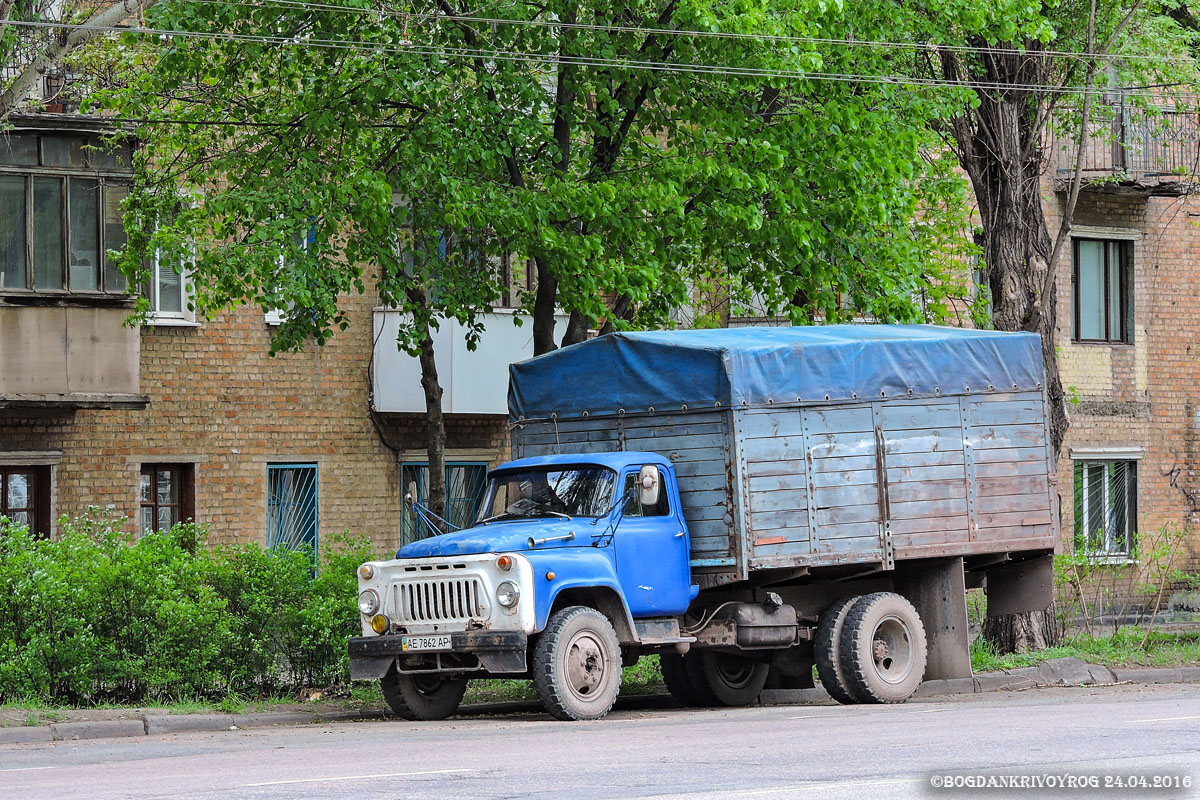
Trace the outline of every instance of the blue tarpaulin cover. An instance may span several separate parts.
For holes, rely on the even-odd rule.
[[[599,414],[679,412],[686,405],[689,410],[791,404],[811,405],[898,396],[947,396],[990,391],[1025,391],[1039,389],[1044,379],[1040,337],[1032,333],[1008,333],[922,325],[835,325],[825,326],[719,329],[613,333],[510,366],[509,409],[512,420]]]

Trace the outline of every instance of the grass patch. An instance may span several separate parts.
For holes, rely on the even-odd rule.
[[[1176,633],[1144,630],[1126,626],[1110,636],[1089,636],[1081,634],[1067,638],[1061,646],[1037,652],[1003,655],[997,654],[990,644],[978,638],[971,645],[972,668],[976,672],[982,672],[1029,667],[1054,658],[1073,657],[1092,663],[1113,667],[1169,667],[1200,664],[1200,632]]]

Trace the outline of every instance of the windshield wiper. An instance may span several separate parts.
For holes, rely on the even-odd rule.
[[[531,510],[539,511],[569,520],[572,520],[571,516],[565,513],[556,511],[541,505],[537,505]]]
[[[514,514],[507,512],[506,512],[491,516],[479,521],[477,524],[485,524],[508,517],[515,518],[529,518],[523,515]]]

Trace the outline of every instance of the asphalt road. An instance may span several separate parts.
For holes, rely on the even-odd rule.
[[[891,707],[790,706],[723,710],[620,711],[596,723],[558,723],[538,714],[462,719],[433,724],[372,722],[0,747],[0,797],[33,800],[192,798],[282,799],[305,798],[655,798],[661,800],[840,798],[1200,797],[1200,788],[1118,790],[1103,787],[1131,777],[1200,781],[1200,687],[1181,685],[1042,690],[929,699]],[[1096,780],[1094,788],[1029,790],[933,789],[930,781],[942,777],[1000,775],[1030,776],[1027,780]]]

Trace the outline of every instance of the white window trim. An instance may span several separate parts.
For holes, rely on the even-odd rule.
[[[1070,230],[1071,238],[1121,240],[1126,241],[1141,241],[1144,237],[1143,231],[1133,228],[1127,228],[1073,225]]]
[[[264,311],[264,324],[273,327],[277,327],[283,324],[288,318],[289,309],[271,309]],[[301,236],[301,251],[307,253],[312,242],[311,238],[312,226],[309,230],[304,232]],[[286,267],[286,257],[281,254],[277,260],[278,269],[281,273]]]
[[[1070,447],[1070,458],[1074,461],[1126,461],[1130,460],[1137,461],[1142,459],[1145,454],[1145,447],[1139,446],[1110,446],[1106,447]]]
[[[1105,463],[1117,461],[1138,461],[1144,454],[1144,448],[1110,448],[1090,450],[1085,448],[1076,449],[1072,447],[1071,454],[1072,462],[1095,463]],[[1116,553],[1108,550],[1089,555],[1089,563],[1101,565],[1120,565],[1135,564],[1139,561],[1133,556],[1134,542],[1127,540],[1127,546],[1131,553]],[[1089,492],[1087,487],[1088,474],[1085,468],[1080,489],[1082,494],[1079,511],[1086,523]],[[1108,508],[1111,486],[1105,474],[1101,503],[1104,508]],[[1126,520],[1132,529],[1126,532],[1127,539],[1136,534],[1137,520]],[[1125,455],[1124,450],[1137,453],[1136,457]],[[1088,455],[1077,455],[1080,451]],[[1134,491],[1136,496],[1136,485]]]
[[[200,323],[196,318],[194,307],[194,286],[191,280],[192,272],[189,260],[184,263],[179,273],[181,288],[181,300],[182,310],[178,312],[163,312],[156,308],[151,309],[146,318],[146,324],[157,327],[199,327]],[[156,249],[153,256],[151,269],[152,273],[150,279],[153,285],[152,304],[157,303],[160,292],[159,283],[159,276],[163,267],[161,262],[160,251]],[[174,269],[169,265],[167,269]]]

